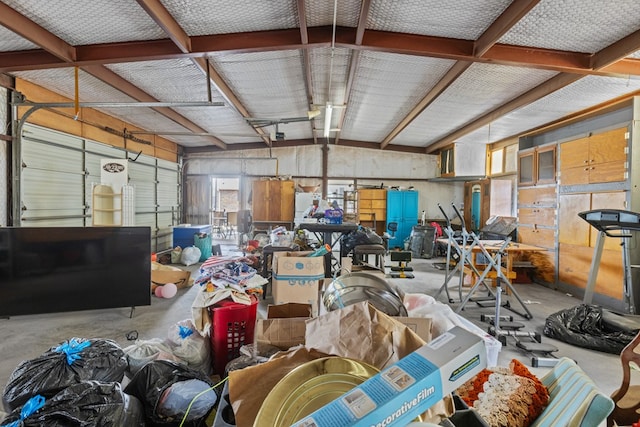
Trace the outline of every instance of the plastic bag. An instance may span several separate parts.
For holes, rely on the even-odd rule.
[[[171,263],[173,264],[177,264],[181,262],[182,248],[178,246],[171,250]]]
[[[42,355],[34,359],[22,361],[12,373],[3,394],[3,401],[5,409],[10,411],[26,403],[29,399],[37,394],[50,398],[60,391],[74,384],[88,380],[94,380],[106,382],[119,382],[123,379],[127,366],[127,362],[124,352],[114,341],[102,339],[89,339],[73,338],[59,346],[53,347]]]
[[[594,305],[582,304],[577,306],[554,313],[547,317],[543,331],[544,335],[580,347],[613,354],[620,354],[623,348],[632,341],[639,330],[625,330],[615,328],[603,321],[603,308]]]
[[[204,382],[211,388],[213,384],[204,373],[189,368],[185,365],[169,361],[157,360],[148,363],[135,375],[125,389],[125,393],[132,395],[139,399],[142,403],[147,424],[152,426],[161,425],[179,426],[187,410],[189,403],[196,397],[195,388],[183,387],[171,388],[174,384],[194,379]],[[209,393],[204,393],[207,397],[204,401],[209,410],[205,411],[199,407],[199,413],[206,413],[201,417],[186,422],[182,425],[194,427],[203,425],[203,420],[213,408],[216,402]],[[178,408],[174,403],[178,401],[189,402],[184,406]],[[172,390],[165,394],[168,389]],[[174,392],[179,394],[173,396]]]
[[[383,238],[376,234],[374,230],[366,227],[360,227],[359,229],[351,232],[347,234],[342,238],[341,243],[344,247],[345,253],[349,253],[354,247],[358,245],[371,244],[378,244],[383,245]]]
[[[201,255],[200,249],[194,246],[190,246],[182,250],[181,259],[181,263],[186,266],[198,263],[200,259]]]
[[[124,350],[128,363],[127,376],[130,378],[134,376],[145,364],[153,360],[170,360],[178,362],[181,361],[179,357],[174,355],[172,350],[169,345],[159,338],[154,338],[149,340],[138,340],[133,344],[125,348]]]
[[[179,418],[181,421],[185,414],[185,409],[190,408],[185,420],[191,422],[201,419],[207,416],[217,401],[217,395],[209,384],[197,379],[191,379],[184,381],[177,382],[165,389],[158,403],[158,414],[166,418]],[[191,402],[196,395],[200,396],[191,405]]]
[[[91,426],[145,426],[142,406],[138,399],[127,395],[123,392],[119,383],[113,382],[84,381],[65,388],[51,398],[39,400],[40,405],[34,407],[35,411],[25,411],[29,414],[21,417],[21,412],[33,402],[28,402],[24,406],[16,408],[4,421],[5,425],[21,419],[18,425],[22,427],[42,426],[57,427],[78,426],[82,425]]]
[[[185,319],[175,324],[169,328],[167,342],[171,349],[172,353],[190,368],[201,371],[206,374],[210,374],[212,369],[211,365],[210,350],[210,341],[204,337],[199,333],[190,319]]]

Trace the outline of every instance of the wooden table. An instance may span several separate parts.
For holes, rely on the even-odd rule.
[[[476,279],[467,295],[462,301],[456,312],[461,311],[479,286],[484,283],[484,278],[495,278],[499,277],[506,286],[505,290],[512,293],[517,299],[525,310],[526,314],[521,314],[527,318],[532,318],[531,313],[522,301],[511,283],[510,279],[515,278],[516,273],[513,270],[513,261],[516,255],[525,252],[546,251],[545,248],[520,243],[510,242],[506,244],[504,240],[478,240],[476,244],[458,244],[461,249],[468,250],[471,246],[471,262],[468,269]],[[486,264],[478,264],[477,259],[478,253],[486,253],[490,256]],[[436,241],[441,244],[450,245],[449,239],[440,238]],[[466,267],[462,266],[460,274],[464,274]],[[460,259],[464,264],[469,262],[465,259]],[[504,256],[504,267],[502,262]]]

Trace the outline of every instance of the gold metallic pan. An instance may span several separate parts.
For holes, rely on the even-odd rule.
[[[254,427],[288,427],[297,421],[317,410],[378,373],[378,369],[363,362],[341,357],[327,357],[311,361],[297,367],[281,379],[272,390],[264,401],[254,423]]]

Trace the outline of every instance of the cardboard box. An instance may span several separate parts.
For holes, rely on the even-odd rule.
[[[310,304],[312,308],[312,316],[318,315],[319,305],[319,295],[320,281],[324,279],[324,257],[307,257],[312,251],[300,252],[282,252],[273,252],[272,271],[272,293],[275,304],[282,304],[291,302],[296,303]]]
[[[175,283],[178,289],[189,287],[193,285],[193,282],[190,271],[183,270],[179,268],[152,262],[151,267],[151,290],[154,291],[157,286],[166,284],[167,283]]]
[[[270,305],[267,310],[267,319],[258,319],[256,326],[255,339],[258,344],[266,344],[273,345],[283,350],[287,350],[292,347],[305,343],[306,324],[306,320],[310,318],[312,308],[310,304],[287,303],[280,305]]]
[[[419,415],[486,367],[486,354],[483,339],[459,327],[454,327],[358,386],[296,423],[295,427],[366,426],[385,427],[397,425],[402,426],[407,425]]]

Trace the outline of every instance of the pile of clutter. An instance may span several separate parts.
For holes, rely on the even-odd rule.
[[[0,423],[3,427],[91,425],[99,426],[200,425],[216,406],[219,392],[209,377],[211,367],[208,341],[197,333],[189,319],[172,326],[165,340],[139,341],[123,349],[113,340],[95,338],[89,339],[75,337],[51,348],[38,357],[21,362],[11,375],[2,395],[3,405],[8,414]],[[188,404],[199,394],[193,405]]]
[[[236,256],[214,255],[202,263],[194,283],[200,287],[191,305],[191,315],[195,326],[202,336],[209,336],[212,325],[211,314],[211,308],[220,303],[227,300],[240,304],[249,305],[255,304],[256,300],[255,295],[263,294],[263,286],[269,282],[257,273],[256,269],[248,264],[253,261],[247,257]]]
[[[0,411],[0,426],[5,427],[36,425],[58,426],[81,425],[143,426],[148,425],[204,425],[205,419],[212,416],[223,386],[216,387],[209,377],[213,374],[212,323],[209,308],[226,301],[249,305],[262,291],[262,287],[266,282],[251,265],[255,260],[246,257],[211,256],[200,266],[195,283],[200,286],[192,307],[193,318],[178,322],[169,329],[166,338],[137,339],[137,332],[130,338],[136,342],[125,348],[108,339],[88,339],[75,337],[51,348],[37,358],[23,361],[13,372],[3,393],[3,405],[6,413],[4,420]],[[157,297],[171,298],[177,289],[166,284],[154,288]]]

